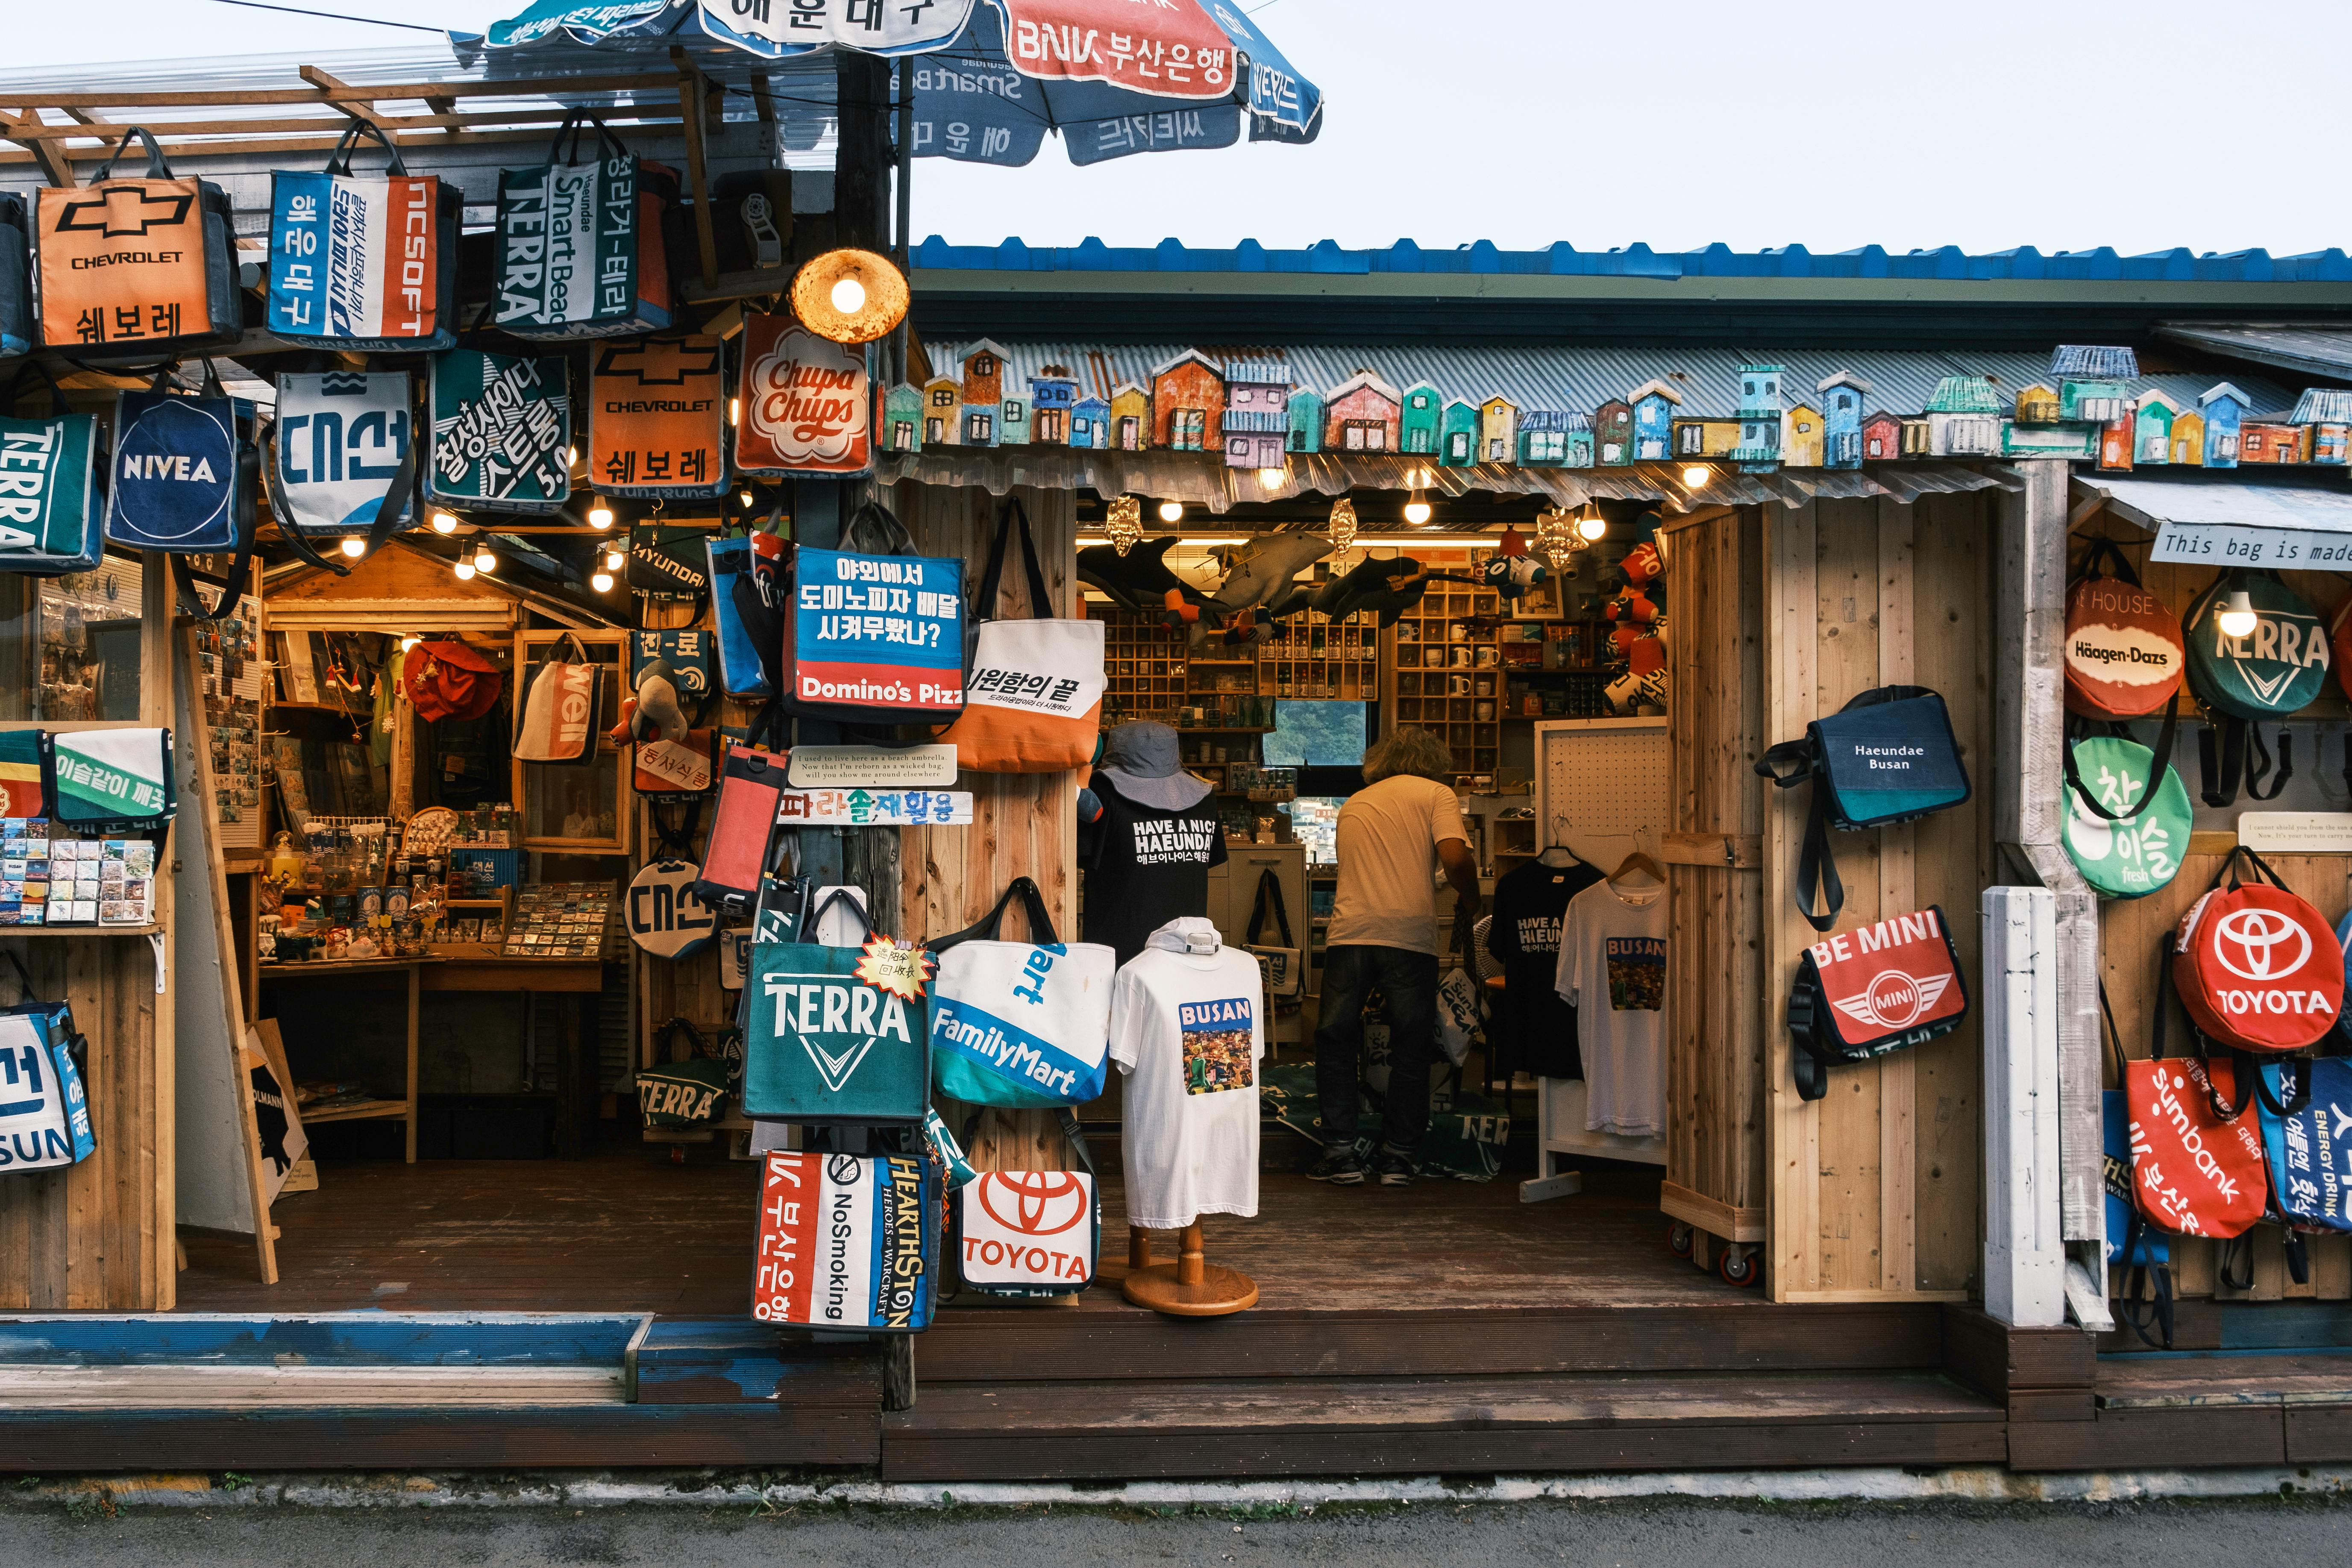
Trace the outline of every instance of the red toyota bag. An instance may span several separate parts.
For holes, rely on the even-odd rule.
[[[2094,720],[2124,720],[2149,715],[2166,704],[2179,689],[2185,668],[2185,647],[2179,621],[2159,598],[2142,586],[2127,557],[2112,540],[2094,540],[2069,590],[2063,647],[2064,705],[2069,711]]]
[[[2192,905],[2179,924],[2171,956],[2171,974],[2185,1010],[2200,1031],[2228,1047],[2260,1052],[2293,1051],[2311,1046],[2333,1029],[2343,1005],[2345,962],[2330,924],[2315,906],[2285,888],[2274,871],[2249,848],[2233,849],[2210,889]],[[2262,879],[2242,879],[2242,859]]]
[[[2231,1061],[2163,1057],[2169,1001],[2159,972],[2151,1058],[2123,1063],[2123,1080],[2129,1117],[2132,1191],[2135,1205],[2149,1223],[2173,1234],[2217,1238],[2237,1237],[2264,1216],[2269,1189],[2261,1134],[2251,1092],[2234,1107],[2228,1101],[2237,1094],[2236,1071]]]

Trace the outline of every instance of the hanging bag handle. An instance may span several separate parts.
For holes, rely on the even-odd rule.
[[[860,504],[839,536],[839,548],[845,551],[856,550],[853,541],[863,524],[883,531],[884,545],[871,553],[908,556],[920,554],[908,529],[887,507],[874,500]]]
[[[121,141],[86,183],[92,187],[111,177],[114,165],[136,137],[143,144],[149,160],[145,178],[160,180],[174,178],[164,154],[155,138],[145,127],[136,125],[127,128]]]
[[[174,552],[170,557],[175,585],[184,611],[199,621],[217,620],[236,605],[247,589],[257,542],[257,500],[264,479],[258,441],[240,433],[234,405],[219,378],[212,358],[205,358],[205,374],[196,395],[200,398],[229,402],[233,469],[230,501],[236,542],[227,580],[215,605],[205,609],[202,593],[185,556]]]
[[[1001,509],[995,538],[980,588],[975,616],[977,620],[997,620],[1002,577],[1010,538],[1016,523],[1023,551],[1029,597],[1029,619],[1051,619],[1052,605],[1040,566],[1028,518],[1019,498],[1009,498]]]
[[[1280,945],[1288,948],[1297,946],[1286,914],[1286,904],[1278,876],[1272,868],[1263,870],[1255,895],[1253,911],[1244,934],[1244,946],[1259,945],[1263,923],[1270,907],[1282,940]]]
[[[628,154],[625,145],[596,114],[583,110],[572,110],[560,125],[551,144],[548,157],[542,166],[551,168],[560,162],[574,167],[582,161],[578,158],[580,133],[583,127],[593,127],[597,134],[599,150],[609,150],[614,158],[625,158]],[[567,135],[572,142],[568,155],[563,151]]]
[[[936,954],[969,940],[999,940],[1002,921],[1008,906],[1016,896],[1021,897],[1029,923],[1030,943],[1042,946],[1059,945],[1059,940],[1037,884],[1031,879],[1024,876],[1014,879],[986,915],[967,928],[925,943],[926,949]]]
[[[692,862],[695,855],[694,841],[699,831],[704,800],[698,796],[684,802],[648,801],[648,817],[655,830],[657,858]],[[664,816],[665,810],[679,810],[684,812],[683,821],[675,829]]]
[[[372,137],[382,146],[388,157],[386,175],[404,178],[407,173],[399,149],[378,125],[371,120],[362,118],[354,120],[344,132],[327,159],[323,172],[331,176],[349,176],[351,161],[361,137]]]
[[[843,888],[837,889],[822,902],[803,921],[798,941],[810,945],[826,945],[817,941],[815,934],[834,905],[846,900],[856,910],[868,942],[882,936],[872,924],[870,916],[863,898],[854,897],[852,889]]]
[[[2102,535],[2089,538],[2089,546],[2078,566],[2075,575],[2076,583],[2096,580],[2106,574],[2101,571],[2102,564],[2113,567],[2113,575],[2135,587],[2142,586],[2142,582],[2126,553],[2116,540]]]
[[[2294,775],[2292,732],[2281,725],[2275,777],[2271,777],[2273,758],[2263,741],[2260,729],[2250,722],[2246,727],[2251,752],[2245,770],[2244,791],[2247,797],[2256,802],[2266,803],[2276,799]],[[2271,782],[2267,793],[2261,787],[2266,778]]]
[[[2134,1261],[2140,1257],[2141,1243],[2150,1228],[2135,1198],[2128,1205],[2129,1215],[2120,1259],[2129,1267],[2122,1315],[2142,1342],[2152,1348],[2170,1349],[2174,1333],[2174,1303],[2169,1268]],[[2118,1090],[2126,1088],[2127,1062],[2104,979],[2099,982],[2099,999],[2105,1024],[2105,1037],[2113,1058]],[[2161,1058],[2163,1012],[2169,999],[2160,980],[2156,1003],[2158,1017],[2155,1055]],[[2169,967],[2159,943],[2159,969],[2168,975]],[[2150,1300],[2141,1300],[2142,1291],[2153,1280],[2154,1289]]]
[[[2108,822],[2134,820],[2148,809],[2158,794],[2169,765],[2178,731],[2179,691],[2177,688],[2166,705],[2165,715],[2156,747],[2152,749],[2148,780],[2138,802],[2122,813],[2110,811],[2084,784],[2078,773],[2074,752],[2074,740],[2070,738],[2063,742],[2065,783],[2091,814]]]

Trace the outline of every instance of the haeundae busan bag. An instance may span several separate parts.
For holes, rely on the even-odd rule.
[[[1935,1038],[1959,1026],[1969,1010],[1964,973],[1940,906],[1826,938],[1803,951],[1787,1009],[1790,1032],[1799,1048],[1791,1054],[1792,1076],[1802,1100],[1818,1100],[1827,1093],[1829,1067],[1861,1062]]]
[[[1111,988],[1117,967],[1115,950],[1104,944],[1059,942],[1035,882],[1024,876],[1015,879],[985,917],[967,929],[926,944],[940,964],[932,984],[930,1040],[940,1092],[968,1103],[1013,1108],[1073,1106],[1098,1097],[1106,1079]],[[1031,941],[1013,942],[997,938],[1007,905],[1017,896],[1024,899]]]
[[[408,175],[398,149],[373,121],[354,119],[319,172],[275,171],[272,175],[268,321],[271,333],[309,346],[342,351],[443,351],[454,346],[459,233],[464,202],[460,189],[432,175]],[[376,139],[388,155],[385,174],[352,175],[351,159],[362,135]]]
[[[40,337],[45,347],[69,352],[169,355],[236,342],[243,328],[231,201],[222,186],[205,179],[174,177],[152,133],[134,125],[83,186],[44,186],[37,199]],[[149,154],[145,178],[113,177],[113,166],[136,137]]]
[[[2130,1112],[2133,1188],[2136,1205],[2149,1222],[2173,1234],[2216,1238],[2236,1237],[2263,1218],[2269,1196],[2264,1160],[2252,1093],[2232,1108],[2226,1102],[2238,1093],[2233,1062],[2164,1056],[2168,1007],[2168,967],[2158,974],[2151,1058],[2125,1063],[2125,1089]]]
[[[2333,1030],[2342,1008],[2346,981],[2344,957],[2323,914],[2309,902],[2284,888],[2274,871],[2252,851],[2242,847],[2231,852],[2212,887],[2184,915],[2172,946],[2171,974],[2188,1016],[2205,1035],[2231,1048],[2261,1052],[2294,1051],[2311,1046]],[[2242,859],[2261,879],[2242,877]]]
[[[939,724],[953,721],[964,710],[967,648],[961,559],[921,557],[903,524],[885,508],[872,501],[861,505],[842,534],[841,551],[798,545],[791,552],[788,600],[782,621],[778,703],[787,714],[868,725]],[[868,553],[848,547],[863,527],[880,534],[885,553]]]
[[[1090,763],[1100,734],[1100,702],[1107,684],[1104,675],[1105,623],[1097,619],[1055,617],[1024,509],[1015,498],[1005,501],[977,603],[977,631],[962,714],[939,739],[956,745],[960,769],[987,773],[1055,773]],[[998,595],[1009,542],[1016,527],[1024,563],[1030,616],[1028,619],[997,618]]]
[[[2095,720],[2133,719],[2151,714],[2166,704],[2179,689],[2184,668],[2182,632],[2170,609],[2141,584],[2126,556],[2112,540],[2094,539],[2069,592],[2063,648],[2064,703],[2069,711]],[[2114,567],[2113,576],[2102,572],[2105,564]]]

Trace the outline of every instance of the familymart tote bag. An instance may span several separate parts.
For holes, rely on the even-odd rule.
[[[1097,619],[1054,617],[1025,510],[1018,500],[1008,500],[1001,510],[996,537],[980,590],[976,632],[963,712],[939,739],[957,745],[959,769],[988,773],[1057,773],[1090,763],[1100,734],[1100,703],[1107,684],[1104,674],[1105,624]],[[995,614],[1009,542],[1017,532],[1024,561],[1031,618],[998,618]]]
[[[47,578],[87,570],[96,565],[102,550],[102,510],[97,480],[98,426],[95,417],[73,415],[51,382],[54,414],[48,418],[19,418],[0,415],[0,571]]]
[[[1024,876],[1015,879],[988,914],[972,926],[928,945],[938,963],[930,1008],[931,1047],[940,1093],[972,1104],[1015,1108],[1073,1106],[1098,1097],[1105,1084],[1111,988],[1117,967],[1116,951],[1105,944],[1059,942],[1035,882]],[[998,936],[1005,909],[1016,896],[1024,901],[1031,941],[1013,942]]]
[[[794,547],[782,637],[779,701],[786,714],[867,725],[940,724],[952,722],[964,710],[968,647],[961,559],[920,556],[904,525],[884,507],[870,501],[861,506],[842,535],[842,550]],[[875,541],[875,549],[856,548],[861,534]]]
[[[457,245],[464,205],[461,191],[433,175],[409,175],[399,151],[371,121],[354,120],[318,171],[276,171],[272,175],[268,321],[272,334],[300,343],[341,351],[440,351],[455,346]],[[352,174],[352,158],[362,137],[373,137],[387,155],[384,174]]]
[[[850,895],[837,891],[803,924],[801,942],[756,944],[745,991],[747,1056],[743,1108],[747,1117],[807,1124],[919,1125],[929,1106],[929,1057],[926,1008],[926,958],[920,950],[903,950],[868,927],[862,945],[834,948],[811,940],[829,909]]]
[[[347,537],[363,537],[371,552],[397,530],[417,521],[416,492],[422,458],[410,378],[405,371],[279,375],[277,381],[277,413],[268,460],[272,514],[284,538],[311,563],[343,575],[350,568],[334,549]]]
[[[456,350],[436,356],[430,377],[431,458],[427,487],[428,499],[463,509],[524,514],[559,512],[570,500],[570,451],[572,429],[566,363],[562,357],[516,357],[469,350]]]
[[[70,353],[110,353],[166,357],[236,342],[243,329],[231,200],[222,186],[205,179],[174,176],[152,133],[134,125],[82,186],[43,186],[36,201],[40,337],[45,346]],[[146,149],[145,176],[115,176],[114,165],[135,138]]]
[[[675,174],[634,154],[595,116],[575,112],[559,127],[543,164],[500,171],[492,285],[493,321],[498,329],[519,337],[561,339],[631,335],[664,330],[672,324],[671,288],[663,234],[666,213],[678,199]],[[590,162],[577,162],[583,138],[592,128],[595,138]]]

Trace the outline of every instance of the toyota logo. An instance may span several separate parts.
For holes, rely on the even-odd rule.
[[[2312,939],[2302,924],[2282,911],[2255,907],[2231,910],[2215,924],[2212,946],[2215,958],[2232,973],[2246,981],[2263,982],[2294,973],[2312,955]]]

